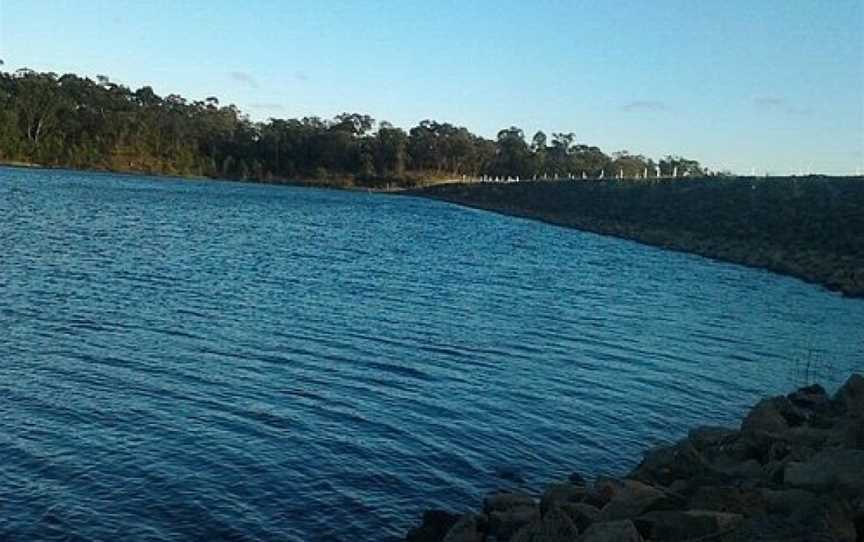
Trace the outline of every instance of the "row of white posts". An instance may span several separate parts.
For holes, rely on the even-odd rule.
[[[491,176],[485,175],[478,178],[473,178],[463,175],[461,181],[466,182],[499,183],[516,183],[520,182],[520,176]],[[584,170],[579,177],[571,173],[564,177],[549,176],[547,172],[540,176],[535,175],[532,180],[585,180],[589,179]],[[637,173],[632,179],[649,179],[647,166],[641,174]],[[623,169],[619,169],[618,174],[613,178],[620,179],[625,178]],[[659,167],[655,167],[655,178],[663,178]],[[677,165],[673,170],[671,178],[679,178]],[[606,179],[605,170],[601,170],[600,175],[592,179]],[[689,176],[689,172],[684,172],[683,177]]]
[[[572,173],[564,177],[549,176],[546,172],[541,176],[534,175],[531,180],[537,181],[540,180],[546,181],[567,180],[598,180],[606,178],[605,170],[601,170],[600,174],[596,177],[588,177],[584,171],[578,176]],[[478,178],[461,175],[462,182],[501,183],[517,183],[521,180],[519,176],[491,176],[485,175]],[[652,179],[663,178],[679,178],[678,167],[673,167],[672,175],[662,175],[659,167],[655,167],[655,177]],[[647,166],[640,175],[639,173],[629,178],[636,179],[649,179]],[[613,177],[616,179],[624,179],[625,177],[623,169],[619,169],[618,173]],[[861,168],[856,168],[855,176],[860,177],[862,173]],[[753,168],[750,175],[754,177],[759,176],[756,169]],[[685,172],[679,177],[690,177],[689,172]],[[803,169],[797,176],[805,176]],[[766,172],[760,176],[766,177],[771,176]]]

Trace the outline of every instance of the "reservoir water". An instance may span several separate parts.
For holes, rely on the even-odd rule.
[[[645,447],[680,438],[692,424],[733,424],[760,395],[783,392],[807,379],[806,369],[832,387],[864,364],[864,304],[787,277],[624,241],[416,198],[356,192],[71,172],[0,168],[0,540],[147,540],[397,540],[427,507],[467,509],[493,488],[517,486],[535,490],[554,477],[619,473],[633,466]]]

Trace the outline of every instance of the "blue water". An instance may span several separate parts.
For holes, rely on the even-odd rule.
[[[55,171],[0,169],[0,540],[396,540],[429,507],[468,509],[492,488],[514,486],[536,489],[555,476],[620,472],[633,466],[644,447],[680,437],[693,424],[733,423],[760,394],[783,392],[802,376],[796,368],[806,358],[833,387],[864,359],[864,301],[845,299],[794,279],[618,240],[421,199],[364,193]]]

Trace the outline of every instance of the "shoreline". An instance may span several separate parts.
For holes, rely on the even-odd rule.
[[[864,298],[864,253],[852,254],[819,254],[814,250],[806,254],[798,254],[795,247],[789,247],[772,239],[748,240],[725,238],[721,235],[706,236],[695,234],[684,224],[680,227],[665,225],[658,227],[643,222],[640,216],[620,216],[611,218],[599,218],[575,209],[552,208],[560,202],[545,202],[539,207],[520,201],[520,194],[507,194],[513,185],[478,185],[436,186],[404,191],[404,194],[541,222],[549,224],[632,241],[663,249],[692,254],[723,262],[736,264],[796,278],[854,298]],[[584,185],[561,182],[531,183],[540,191],[548,189],[559,190],[554,184],[566,184],[563,190],[586,191]],[[686,183],[702,181],[698,179],[671,181],[686,189]],[[860,185],[864,195],[864,180],[855,179]],[[790,182],[791,178],[778,178],[778,182]],[[831,260],[826,264],[820,259],[827,255]],[[745,177],[731,182],[748,182]],[[864,238],[864,230],[860,232],[855,232]],[[706,183],[719,183],[715,179]],[[623,181],[635,184],[639,181]]]
[[[620,478],[599,476],[590,484],[577,472],[565,480],[548,483],[539,498],[525,492],[505,491],[487,494],[478,510],[458,515],[444,510],[426,510],[420,524],[406,533],[406,542],[588,542],[697,541],[739,542],[755,540],[790,541],[829,540],[852,542],[864,539],[864,376],[855,372],[831,398],[820,385],[811,385],[785,395],[761,399],[745,416],[739,428],[697,427],[690,430],[688,436],[673,444],[649,450],[636,468]]]
[[[759,243],[715,237],[708,238],[691,235],[687,228],[650,228],[641,224],[639,219],[597,220],[570,210],[554,212],[550,209],[520,205],[518,198],[509,197],[503,192],[528,185],[541,192],[557,185],[573,187],[609,185],[603,181],[588,181],[584,184],[562,181],[525,182],[508,185],[481,183],[464,183],[450,179],[427,179],[419,181],[420,186],[366,186],[354,184],[354,179],[336,178],[326,180],[298,179],[238,179],[142,172],[136,170],[80,169],[63,166],[49,166],[26,162],[0,161],[0,167],[91,172],[185,180],[220,181],[340,190],[414,196],[541,222],[548,224],[631,241],[667,250],[697,255],[718,261],[745,266],[795,278],[853,298],[864,298],[864,252],[851,256],[851,263],[845,261],[847,255],[833,255],[835,265],[820,265],[811,267],[813,258],[802,264],[791,250],[766,240]],[[496,198],[484,198],[482,191],[497,190]],[[680,186],[705,179],[681,180],[672,181]],[[817,177],[824,182],[847,178],[837,177]],[[864,178],[848,178],[860,183],[864,193]],[[639,185],[639,181],[623,181],[622,184]],[[738,182],[747,182],[748,178],[732,178]],[[718,183],[722,181],[712,179],[705,182]],[[779,178],[778,182],[794,178]],[[864,231],[857,232],[864,239]]]
[[[110,168],[81,168],[65,165],[48,165],[29,162],[0,160],[0,167],[17,168],[29,170],[64,171],[90,173],[123,175],[135,177],[149,177],[169,179],[226,182],[280,186],[304,187],[353,191],[369,191],[379,193],[395,193],[411,190],[421,189],[440,184],[450,184],[460,181],[449,179],[424,178],[411,180],[411,185],[401,185],[400,182],[408,182],[408,178],[402,179],[377,180],[372,184],[362,184],[363,181],[349,177],[331,177],[323,179],[303,178],[274,178],[267,179],[251,178],[213,177],[204,175],[180,174],[147,171],[136,169]]]

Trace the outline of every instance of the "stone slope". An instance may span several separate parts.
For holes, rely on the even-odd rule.
[[[463,515],[431,510],[425,514],[421,525],[407,533],[407,542],[511,542],[716,541],[864,541],[864,376],[854,373],[832,398],[820,385],[807,386],[790,394],[764,399],[751,409],[739,428],[697,427],[678,443],[648,451],[639,466],[622,478],[601,477],[588,484],[579,476],[549,484],[539,499],[529,494],[502,492],[486,496],[481,510]]]

